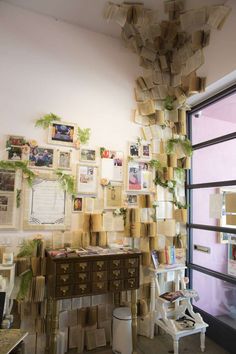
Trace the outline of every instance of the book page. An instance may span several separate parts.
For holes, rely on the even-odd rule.
[[[189,11],[184,13],[180,15],[180,21],[182,30],[188,32],[192,32],[195,30],[201,29],[206,23],[207,17],[207,15],[206,8],[205,7],[198,9]]]
[[[226,19],[230,13],[232,9],[229,7],[225,6],[221,5],[223,6],[214,6],[210,8],[210,14],[207,23],[209,25],[213,28],[218,29],[222,29]]]

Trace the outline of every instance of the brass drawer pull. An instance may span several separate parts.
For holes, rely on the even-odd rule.
[[[68,271],[69,269],[69,264],[61,264],[60,267],[64,272]]]
[[[60,279],[65,283],[67,280],[68,282],[69,276],[67,275],[63,276],[61,276]]]
[[[97,287],[98,289],[102,289],[104,286],[104,284],[102,283],[97,283]]]
[[[134,287],[135,283],[135,280],[131,279],[129,281],[128,279],[129,285],[130,287]]]
[[[118,289],[120,286],[120,281],[114,281],[113,283],[116,289]]]
[[[80,275],[79,273],[79,279],[84,280],[86,279],[86,274],[81,273]]]
[[[79,263],[79,267],[81,270],[85,270],[87,267],[87,263]]]
[[[97,261],[97,263],[96,263],[98,268],[101,269],[102,269],[104,265],[104,261]]]
[[[99,278],[101,280],[103,277],[103,273],[101,272],[97,272],[97,278]]]
[[[129,259],[128,262],[129,264],[134,265],[136,263],[136,259]]]
[[[120,264],[120,260],[113,260],[113,263],[117,268]]]
[[[114,270],[113,273],[114,276],[117,277],[120,275],[120,270]]]
[[[66,295],[67,291],[68,293],[69,288],[60,288],[60,292],[64,295],[62,296]]]
[[[83,292],[87,289],[87,285],[79,285],[79,290],[80,288],[81,292]]]
[[[128,269],[128,274],[132,276],[134,276],[136,271],[135,269]]]

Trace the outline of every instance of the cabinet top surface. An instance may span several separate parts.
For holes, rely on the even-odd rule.
[[[90,260],[91,261],[99,259],[107,259],[122,258],[137,257],[143,254],[139,251],[134,249],[125,250],[121,250],[103,249],[103,251],[99,252],[95,252],[85,249],[85,253],[78,253],[74,250],[70,252],[63,250],[46,249],[46,256],[49,257],[54,261],[82,261],[86,260],[86,261]]]

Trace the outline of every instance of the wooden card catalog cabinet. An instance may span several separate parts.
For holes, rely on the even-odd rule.
[[[51,257],[47,251],[47,283],[48,297],[59,299],[90,295],[103,294],[109,292],[119,292],[125,290],[133,290],[139,288],[139,262],[140,252],[110,255],[104,255],[84,256],[80,257],[76,255],[72,255],[67,257],[61,257],[59,258]]]

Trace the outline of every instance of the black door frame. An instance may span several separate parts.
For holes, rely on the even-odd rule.
[[[193,263],[193,234],[192,230],[194,229],[209,230],[219,232],[223,232],[232,234],[236,234],[236,228],[234,229],[224,227],[201,224],[194,224],[192,216],[192,208],[189,208],[187,229],[188,233],[188,246],[187,263],[190,282],[190,287],[192,287],[192,274],[194,270],[230,283],[236,285],[236,278],[232,276],[211,270]],[[209,325],[207,332],[207,335],[232,354],[236,352],[236,330],[226,324],[208,313],[207,313],[196,306],[194,306],[195,310],[201,314],[204,319]],[[188,136],[191,141],[192,139],[192,120],[191,116],[209,105],[218,101],[236,92],[236,83],[230,87],[194,106],[188,114],[187,124],[188,122]],[[226,180],[224,181],[192,184],[192,170],[189,170],[187,177],[186,189],[188,205],[192,205],[192,189],[198,189],[216,187],[231,186],[236,185],[236,180]],[[193,145],[193,151],[231,140],[236,138],[236,132],[225,135]]]

